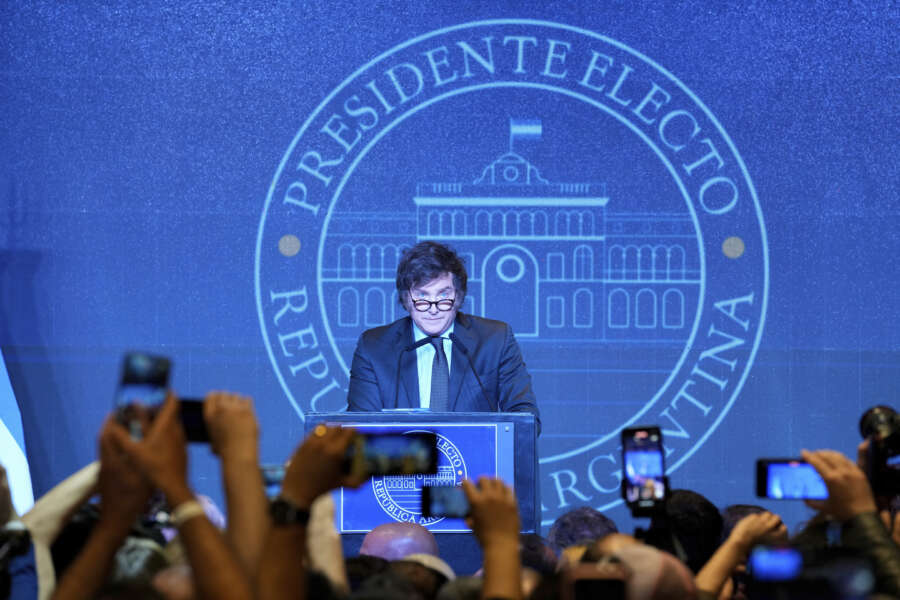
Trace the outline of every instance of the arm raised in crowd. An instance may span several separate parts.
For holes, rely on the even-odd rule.
[[[749,514],[738,522],[727,539],[716,551],[695,577],[695,583],[698,589],[718,597],[722,588],[737,567],[746,561],[749,553],[754,545],[771,541],[785,541],[787,537],[787,529],[778,515],[768,512]]]
[[[118,444],[145,477],[164,494],[173,511],[173,516],[193,571],[195,584],[200,598],[211,600],[246,599],[253,597],[249,578],[217,529],[206,517],[187,482],[187,458],[184,434],[179,418],[178,400],[170,394],[142,439],[138,441],[132,439],[123,427],[113,424],[112,432]]]
[[[292,509],[294,514],[287,522],[274,522],[265,544],[258,573],[257,592],[260,600],[302,600],[306,598],[307,521],[313,501],[323,494],[342,486],[358,486],[363,480],[344,475],[342,469],[347,450],[355,434],[353,429],[330,428],[320,424],[294,453],[287,467],[279,499]]]
[[[877,505],[871,488],[863,471],[848,458],[839,452],[831,450],[820,450],[813,452],[803,450],[802,457],[814,467],[826,483],[829,497],[825,500],[806,500],[807,505],[842,522],[841,535],[842,545],[857,552],[868,559],[872,564],[876,581],[876,592],[900,597],[900,550],[889,534],[877,512]]]
[[[151,491],[150,483],[136,470],[117,442],[115,430],[118,425],[109,417],[101,431],[99,442],[100,464],[99,480],[100,504],[100,517],[83,548],[58,584],[52,596],[54,600],[71,600],[79,598],[92,598],[104,584],[111,569],[115,553],[126,537],[130,529],[147,504]]]
[[[249,575],[255,574],[269,527],[268,504],[259,467],[258,449],[259,427],[250,398],[226,392],[214,391],[207,394],[203,408],[204,417],[210,436],[212,449],[222,460],[222,473],[227,509],[226,539]]]
[[[513,490],[498,479],[480,477],[477,487],[468,480],[463,482],[463,488],[470,505],[470,525],[483,551],[484,559],[484,572],[482,594],[483,599],[499,599],[518,600],[521,596],[521,565],[519,551],[520,521],[517,502]]]

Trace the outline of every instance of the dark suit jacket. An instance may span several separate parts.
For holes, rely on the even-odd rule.
[[[453,344],[450,380],[449,409],[456,412],[529,412],[535,415],[538,432],[540,427],[539,413],[531,384],[531,380],[511,328],[505,323],[458,312],[453,331],[459,342]],[[390,324],[365,331],[359,339],[352,362],[348,398],[348,411],[377,411],[383,408],[418,408],[420,404],[416,351],[401,352],[414,342],[412,318],[405,317]],[[469,363],[470,358],[485,388],[483,393]],[[460,343],[468,350],[469,359],[459,347]]]

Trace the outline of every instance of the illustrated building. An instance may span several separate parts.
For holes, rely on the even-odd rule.
[[[469,274],[468,293],[462,311],[510,322],[518,338],[586,339],[600,342],[636,339],[685,339],[700,290],[699,251],[687,252],[697,240],[688,214],[635,214],[622,211],[609,215],[610,200],[605,183],[551,183],[524,157],[510,150],[489,164],[473,183],[418,183],[413,200],[416,213],[394,216],[395,235],[378,235],[383,241],[372,241],[364,232],[373,226],[369,220],[350,214],[345,219],[344,234],[349,240],[339,244],[335,259],[322,270],[327,295],[336,299],[336,318],[331,318],[338,338],[343,330],[353,342],[361,329],[383,324],[406,314],[398,303],[393,279],[402,249],[424,239],[449,243],[464,257]]]

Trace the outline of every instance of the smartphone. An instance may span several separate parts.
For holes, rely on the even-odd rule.
[[[748,561],[748,571],[753,579],[759,581],[783,581],[792,580],[798,577],[802,571],[803,565],[802,555],[797,549],[788,547],[757,546],[751,551]]]
[[[269,464],[260,464],[260,469],[267,496],[271,498],[275,497],[279,493],[285,474],[285,468],[284,464],[271,463]]]
[[[768,458],[756,460],[756,492],[758,497],[774,499],[824,499],[828,497],[826,484],[813,466],[799,458]]]
[[[427,517],[440,517],[463,518],[469,514],[470,507],[466,496],[461,486],[422,486],[422,516]]]
[[[667,497],[667,481],[665,475],[663,440],[659,427],[653,426],[625,428],[621,434],[623,467],[622,496],[631,510],[633,516],[651,516],[664,508]]]
[[[210,439],[209,434],[203,414],[203,400],[191,398],[183,398],[179,400],[180,418],[185,435],[186,441],[196,443],[209,443]]]
[[[131,352],[124,355],[119,384],[116,391],[115,400],[116,409],[137,405],[152,407],[160,405],[165,399],[168,387],[171,364],[169,358],[136,352]]]
[[[345,473],[363,476],[429,474],[437,474],[438,451],[436,435],[432,432],[411,432],[407,433],[357,433],[347,452],[344,464]]]

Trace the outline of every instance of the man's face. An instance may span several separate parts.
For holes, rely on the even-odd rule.
[[[443,334],[452,324],[458,310],[458,302],[454,302],[452,309],[445,311],[439,310],[436,304],[432,304],[427,311],[421,312],[414,307],[413,303],[418,300],[436,301],[449,299],[456,300],[457,292],[454,287],[452,275],[448,272],[420,286],[414,287],[409,291],[409,296],[406,303],[406,307],[414,323],[427,335],[434,336]]]

